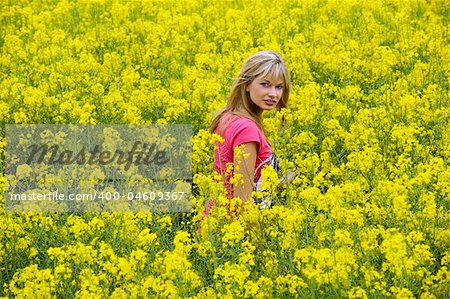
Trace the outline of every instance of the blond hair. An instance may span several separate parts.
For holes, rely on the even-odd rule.
[[[264,128],[262,124],[262,110],[255,104],[251,101],[248,90],[246,91],[247,86],[251,84],[255,78],[260,77],[263,79],[267,79],[272,82],[277,82],[273,79],[282,79],[283,83],[283,91],[282,96],[276,107],[278,111],[286,107],[289,97],[291,86],[289,73],[281,56],[276,51],[260,51],[249,57],[245,62],[239,74],[235,80],[230,93],[227,104],[224,108],[220,110],[214,118],[210,127],[210,132],[214,132],[217,128],[223,117],[226,113],[233,115],[240,115],[249,118],[255,122],[261,129],[264,133]]]

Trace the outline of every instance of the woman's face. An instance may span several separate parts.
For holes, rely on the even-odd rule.
[[[272,79],[257,77],[246,87],[246,91],[249,92],[250,98],[253,103],[257,105],[262,111],[271,110],[276,107],[282,96],[284,87],[282,79],[278,79],[270,78]]]

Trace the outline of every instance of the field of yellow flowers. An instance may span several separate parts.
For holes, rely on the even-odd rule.
[[[4,168],[5,124],[193,124],[193,213],[14,213],[4,211],[4,198],[1,194],[0,227],[0,296],[7,298],[321,298],[450,298],[450,67],[449,25],[450,3],[446,0],[284,0],[280,1],[258,0],[140,0],[5,0],[0,2],[0,148]],[[284,168],[300,168],[299,176],[283,190],[273,189],[274,208],[261,211],[249,204],[236,218],[218,204],[199,232],[200,213],[207,198],[224,201],[224,191],[214,182],[212,137],[207,130],[214,112],[224,105],[231,84],[245,58],[263,48],[281,52],[292,75],[293,91],[288,110],[265,115],[267,134]],[[281,116],[287,120],[287,126],[279,127]],[[267,172],[267,182],[277,179]]]

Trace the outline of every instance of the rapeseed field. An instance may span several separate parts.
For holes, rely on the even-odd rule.
[[[450,85],[449,2],[445,0],[280,0],[218,0],[143,0],[139,1],[111,0],[4,0],[0,4],[0,151],[5,162],[5,124],[193,124],[193,208],[191,213],[19,213],[5,211],[2,193],[0,216],[0,295],[6,298],[450,298]],[[274,200],[273,208],[260,211],[254,204],[247,204],[238,217],[229,214],[224,205],[218,205],[199,231],[201,212],[207,200],[227,201],[222,186],[214,181],[213,154],[215,137],[207,131],[214,112],[224,106],[232,83],[246,57],[265,48],[282,53],[291,75],[293,89],[288,108],[278,112],[269,112],[263,117],[267,135],[284,169],[299,168],[298,177],[283,190],[275,188],[276,173],[264,173]],[[4,186],[7,178],[2,174],[0,180]]]

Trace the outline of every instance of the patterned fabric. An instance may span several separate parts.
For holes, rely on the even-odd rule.
[[[279,161],[277,157],[273,152],[272,155],[258,165],[258,166],[255,170],[255,189],[253,190],[260,192],[266,192],[266,190],[261,190],[262,184],[262,180],[261,171],[265,166],[269,166],[275,169],[279,176],[281,176],[281,169]],[[272,204],[272,201],[269,195],[263,195],[263,199],[259,199],[255,198],[255,203],[259,204],[260,205],[260,209],[270,208]]]

